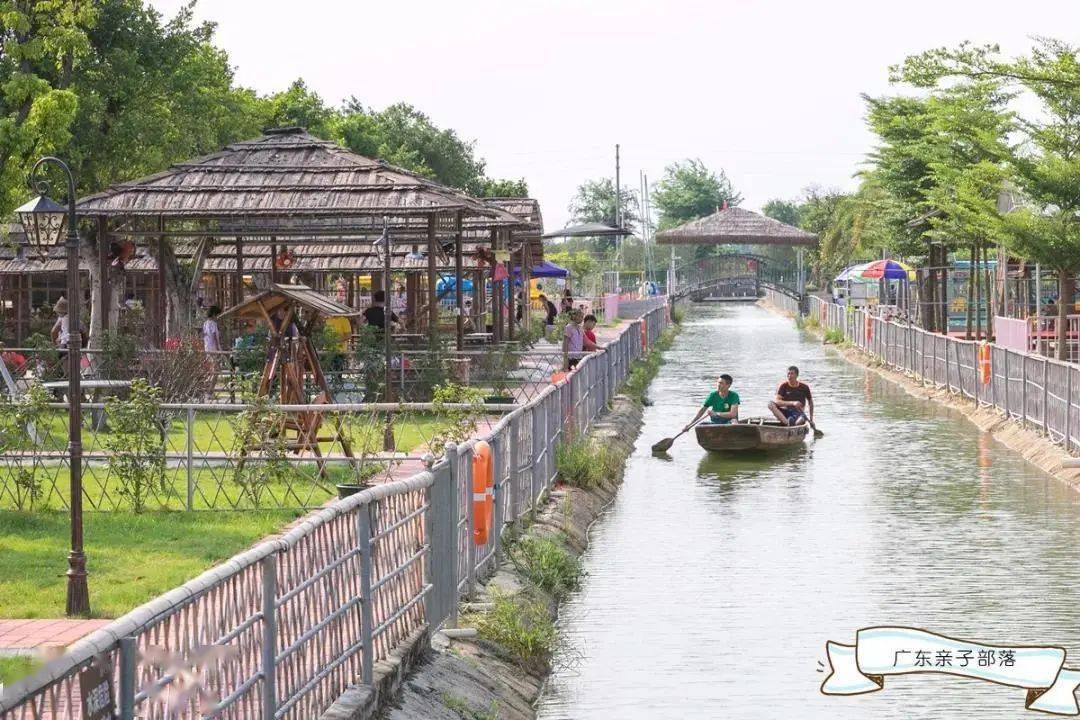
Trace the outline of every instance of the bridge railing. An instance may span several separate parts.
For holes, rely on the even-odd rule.
[[[1080,387],[1080,366],[989,343],[961,339],[929,332],[905,322],[883,319],[861,309],[840,306],[813,296],[809,300],[809,314],[816,315],[823,327],[841,329],[845,339],[893,369],[910,374],[918,380],[969,398],[981,405],[995,408],[1027,425],[1041,429],[1051,441],[1061,445],[1070,453],[1080,450],[1080,400],[1076,397]],[[979,347],[984,344],[990,349],[989,369],[983,374],[979,361]],[[769,293],[769,300],[782,308],[790,299],[776,293]]]
[[[583,358],[576,370],[503,418],[481,438],[492,446],[495,474],[494,531],[484,546],[473,543],[472,460],[477,440],[448,447],[445,458],[407,479],[377,485],[305,516],[283,535],[255,546],[88,635],[29,677],[8,685],[0,697],[0,717],[4,720],[85,720],[84,697],[104,708],[115,700],[115,715],[123,720],[170,718],[318,718],[349,684],[372,682],[375,665],[416,631],[455,622],[460,593],[471,593],[497,556],[505,529],[535,508],[556,478],[555,451],[560,444],[589,430],[646,348],[656,341],[668,323],[668,306],[660,304],[644,313],[601,351]]]

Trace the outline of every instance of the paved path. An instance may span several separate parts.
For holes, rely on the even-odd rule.
[[[0,621],[0,653],[14,651],[40,650],[48,648],[66,647],[93,631],[102,627],[112,621],[107,619],[9,619]]]

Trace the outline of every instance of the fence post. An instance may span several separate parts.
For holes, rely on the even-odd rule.
[[[465,543],[466,547],[466,593],[469,598],[474,597],[476,582],[476,566],[477,550],[474,540],[476,528],[474,515],[472,511],[474,500],[472,481],[472,457],[470,453],[463,467],[462,458],[462,448],[458,447],[458,461],[457,468],[458,476],[464,478],[464,490],[467,500],[465,504],[465,512],[467,520],[467,530]]]
[[[263,678],[262,693],[262,720],[274,720],[276,712],[276,668],[275,664],[277,640],[276,597],[276,553],[265,557],[261,560],[262,584],[262,641],[261,666]]]
[[[531,481],[529,485],[530,491],[530,501],[528,505],[532,506],[531,498],[535,496],[545,471],[544,469],[548,461],[545,450],[546,438],[546,425],[542,420],[548,400],[549,394],[533,407],[531,415],[532,431],[532,466]],[[521,518],[524,514],[525,504],[519,499],[520,504],[515,511],[514,525],[520,529],[521,525]]]
[[[120,637],[119,646],[120,661],[119,676],[119,703],[120,720],[134,720],[134,709],[136,689],[136,667],[138,656],[138,651],[135,636]]]
[[[990,351],[990,401],[991,407],[997,407],[996,379],[996,365],[994,357],[994,345],[991,343],[989,353]]]
[[[1027,359],[1025,355],[1021,355],[1021,378],[1022,382],[1021,387],[1021,414],[1022,424],[1026,426],[1027,418],[1027,409],[1026,405],[1027,389]]]
[[[500,540],[504,519],[504,511],[502,505],[506,482],[513,484],[516,474],[512,459],[514,453],[512,449],[516,442],[516,418],[512,418],[508,426],[508,432],[498,436],[492,436],[491,440],[494,481],[493,486],[493,510],[492,525],[490,532],[492,538],[492,554],[488,557],[497,559],[500,546]],[[503,477],[504,457],[510,455],[507,464],[507,475]],[[507,444],[511,448],[508,453]]]
[[[457,489],[449,463],[439,465],[437,471],[433,468],[433,484],[431,490],[431,501],[428,510],[430,521],[429,541],[430,545],[429,560],[431,571],[432,592],[437,602],[428,605],[427,622],[434,629],[439,627],[451,617],[455,616],[458,561],[457,521],[458,517]]]
[[[1072,379],[1073,369],[1070,365],[1066,365],[1065,420],[1064,426],[1065,430],[1065,444],[1066,452],[1072,453],[1071,423],[1072,395]]]
[[[194,458],[195,443],[194,438],[195,412],[193,408],[188,408],[188,458],[187,462],[188,468],[188,502],[187,506],[189,513],[192,509],[195,501],[195,485],[194,476],[191,471],[191,464]]]
[[[518,472],[520,456],[519,445],[519,439],[521,423],[519,418],[512,418],[510,422],[511,428],[510,459],[511,468],[510,473],[509,502],[511,520],[516,520],[520,513],[520,481]],[[530,410],[530,416],[536,411]]]
[[[1048,372],[1049,360],[1044,357],[1042,361],[1043,366],[1042,379],[1042,422],[1044,432],[1049,436],[1050,430],[1048,423]]]
[[[1005,378],[1004,387],[1004,408],[1007,418],[1011,417],[1011,414],[1009,402],[1009,396],[1010,352],[1006,347],[1005,352],[1005,366],[1004,371]]]
[[[948,393],[951,389],[949,367],[949,353],[948,351],[949,347],[948,338],[946,335],[945,340],[945,388]]]
[[[461,552],[460,539],[460,510],[461,504],[458,462],[459,458],[456,443],[447,443],[444,454],[448,463],[449,475],[448,483],[452,488],[448,496],[453,502],[446,513],[451,519],[450,530],[452,553],[453,558],[451,574],[452,578],[448,600],[448,624],[452,627],[456,627],[458,618],[458,593],[460,573]],[[471,500],[471,488],[466,488],[466,497]],[[471,543],[471,536],[465,542]],[[466,511],[466,515],[471,514]]]
[[[362,600],[361,605],[362,676],[361,681],[368,686],[373,683],[373,671],[374,657],[373,638],[372,569],[371,539],[372,535],[370,504],[366,503],[357,510],[357,537],[360,553],[361,566],[360,579]]]

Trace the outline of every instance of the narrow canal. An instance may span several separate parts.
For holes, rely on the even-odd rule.
[[[832,355],[785,320],[753,306],[695,307],[651,389],[643,431],[616,502],[593,528],[583,590],[564,605],[560,621],[565,644],[557,669],[541,700],[540,717],[546,720],[693,718],[1017,718],[1026,715],[1023,690],[941,675],[913,675],[887,679],[884,691],[850,698],[820,695],[826,640],[853,643],[856,629],[872,625],[906,625],[991,644],[1052,644],[1067,647],[1074,668],[1080,648],[1080,496],[1034,468],[956,414],[912,398],[901,389]],[[766,404],[790,363],[798,364],[817,401],[817,421],[826,436],[794,454],[764,459],[708,456],[688,433],[675,444],[668,459],[651,456],[650,445],[687,423],[722,371],[734,375],[744,417],[767,414]]]

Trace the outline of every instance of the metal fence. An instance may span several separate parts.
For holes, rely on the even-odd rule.
[[[555,448],[569,437],[586,432],[629,373],[631,365],[667,326],[667,306],[659,306],[635,321],[605,350],[583,359],[575,372],[502,418],[482,439],[492,445],[495,469],[495,531],[483,547],[472,543],[472,461],[476,440],[448,447],[445,458],[407,479],[389,482],[332,503],[302,519],[281,537],[266,541],[144,605],[81,640],[35,674],[7,687],[0,699],[0,719],[85,718],[84,697],[114,698],[119,718],[311,718],[320,715],[349,684],[371,682],[375,664],[416,630],[455,622],[460,592],[470,592],[496,558],[504,529],[532,511],[556,479]]]
[[[885,319],[863,309],[845,307],[811,296],[809,300],[809,315],[816,316],[823,327],[841,329],[845,339],[893,369],[911,374],[918,380],[969,398],[980,405],[997,408],[1012,418],[1042,430],[1052,442],[1060,444],[1070,453],[1080,449],[1077,434],[1080,406],[1075,391],[1080,385],[1080,366],[988,343],[960,339],[929,332],[907,323]],[[979,360],[979,347],[984,344],[989,347],[989,367],[983,374]],[[770,292],[769,301],[781,306],[789,299]]]

